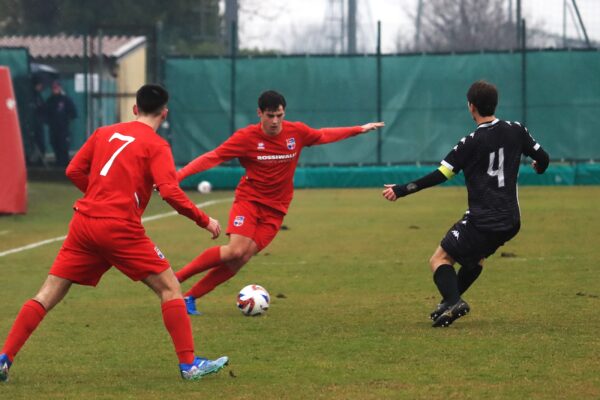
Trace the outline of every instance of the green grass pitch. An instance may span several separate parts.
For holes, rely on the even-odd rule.
[[[448,329],[432,329],[427,316],[439,299],[427,262],[446,230],[461,216],[467,206],[464,187],[433,188],[390,204],[381,197],[381,189],[298,190],[282,232],[268,248],[249,262],[238,275],[198,302],[205,315],[191,319],[198,353],[211,358],[226,354],[231,360],[229,368],[197,382],[184,382],[179,378],[176,358],[162,322],[158,298],[142,284],[132,282],[115,270],[109,271],[96,289],[74,286],[66,299],[47,316],[13,363],[10,382],[0,385],[0,399],[499,399],[600,399],[600,282],[598,268],[600,249],[599,187],[521,187],[522,228],[520,234],[489,259],[480,278],[465,296],[473,310]],[[31,183],[28,215],[0,217],[0,252],[65,234],[78,191],[68,184]],[[57,242],[0,257],[0,341],[3,341],[21,305],[38,290],[61,244]],[[226,237],[214,241],[185,217],[173,216],[146,222],[146,229],[177,270],[207,247],[226,243]],[[250,282],[265,286],[272,296],[271,310],[263,317],[243,317],[235,306],[237,291]],[[230,201],[204,209],[226,226]],[[232,197],[232,192],[216,192],[206,196],[189,192],[195,202]],[[156,195],[145,216],[171,211]],[[193,280],[183,283],[186,290]]]

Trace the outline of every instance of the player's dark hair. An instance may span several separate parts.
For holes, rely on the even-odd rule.
[[[472,84],[467,93],[467,99],[469,103],[473,104],[482,117],[494,115],[498,100],[498,92],[496,86],[483,80],[479,80]]]
[[[167,103],[169,98],[169,95],[166,89],[157,84],[145,84],[136,92],[136,103],[140,112],[140,113],[158,115]]]
[[[264,112],[265,110],[276,111],[280,105],[285,109],[286,107],[286,101],[283,95],[273,90],[269,90],[264,92],[259,96],[258,101],[258,106],[260,110]]]

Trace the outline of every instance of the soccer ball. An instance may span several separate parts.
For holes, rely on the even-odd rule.
[[[253,284],[246,286],[238,293],[237,306],[244,315],[249,316],[257,316],[263,314],[268,310],[270,302],[270,295],[264,288],[258,285]]]
[[[212,186],[210,182],[208,181],[202,181],[198,184],[197,189],[199,193],[205,194],[210,193],[212,190]]]

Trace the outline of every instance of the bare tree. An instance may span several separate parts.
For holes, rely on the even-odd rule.
[[[506,4],[506,0],[429,0],[422,2],[420,12],[409,16],[416,21],[415,25],[418,26],[413,51],[430,51],[434,52],[455,51],[469,51],[509,49],[518,47],[517,38],[517,28],[515,22],[510,17]]]

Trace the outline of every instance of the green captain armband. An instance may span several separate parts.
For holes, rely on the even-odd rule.
[[[449,168],[444,165],[440,165],[440,166],[438,169],[448,180],[453,178],[455,175],[455,173]]]

